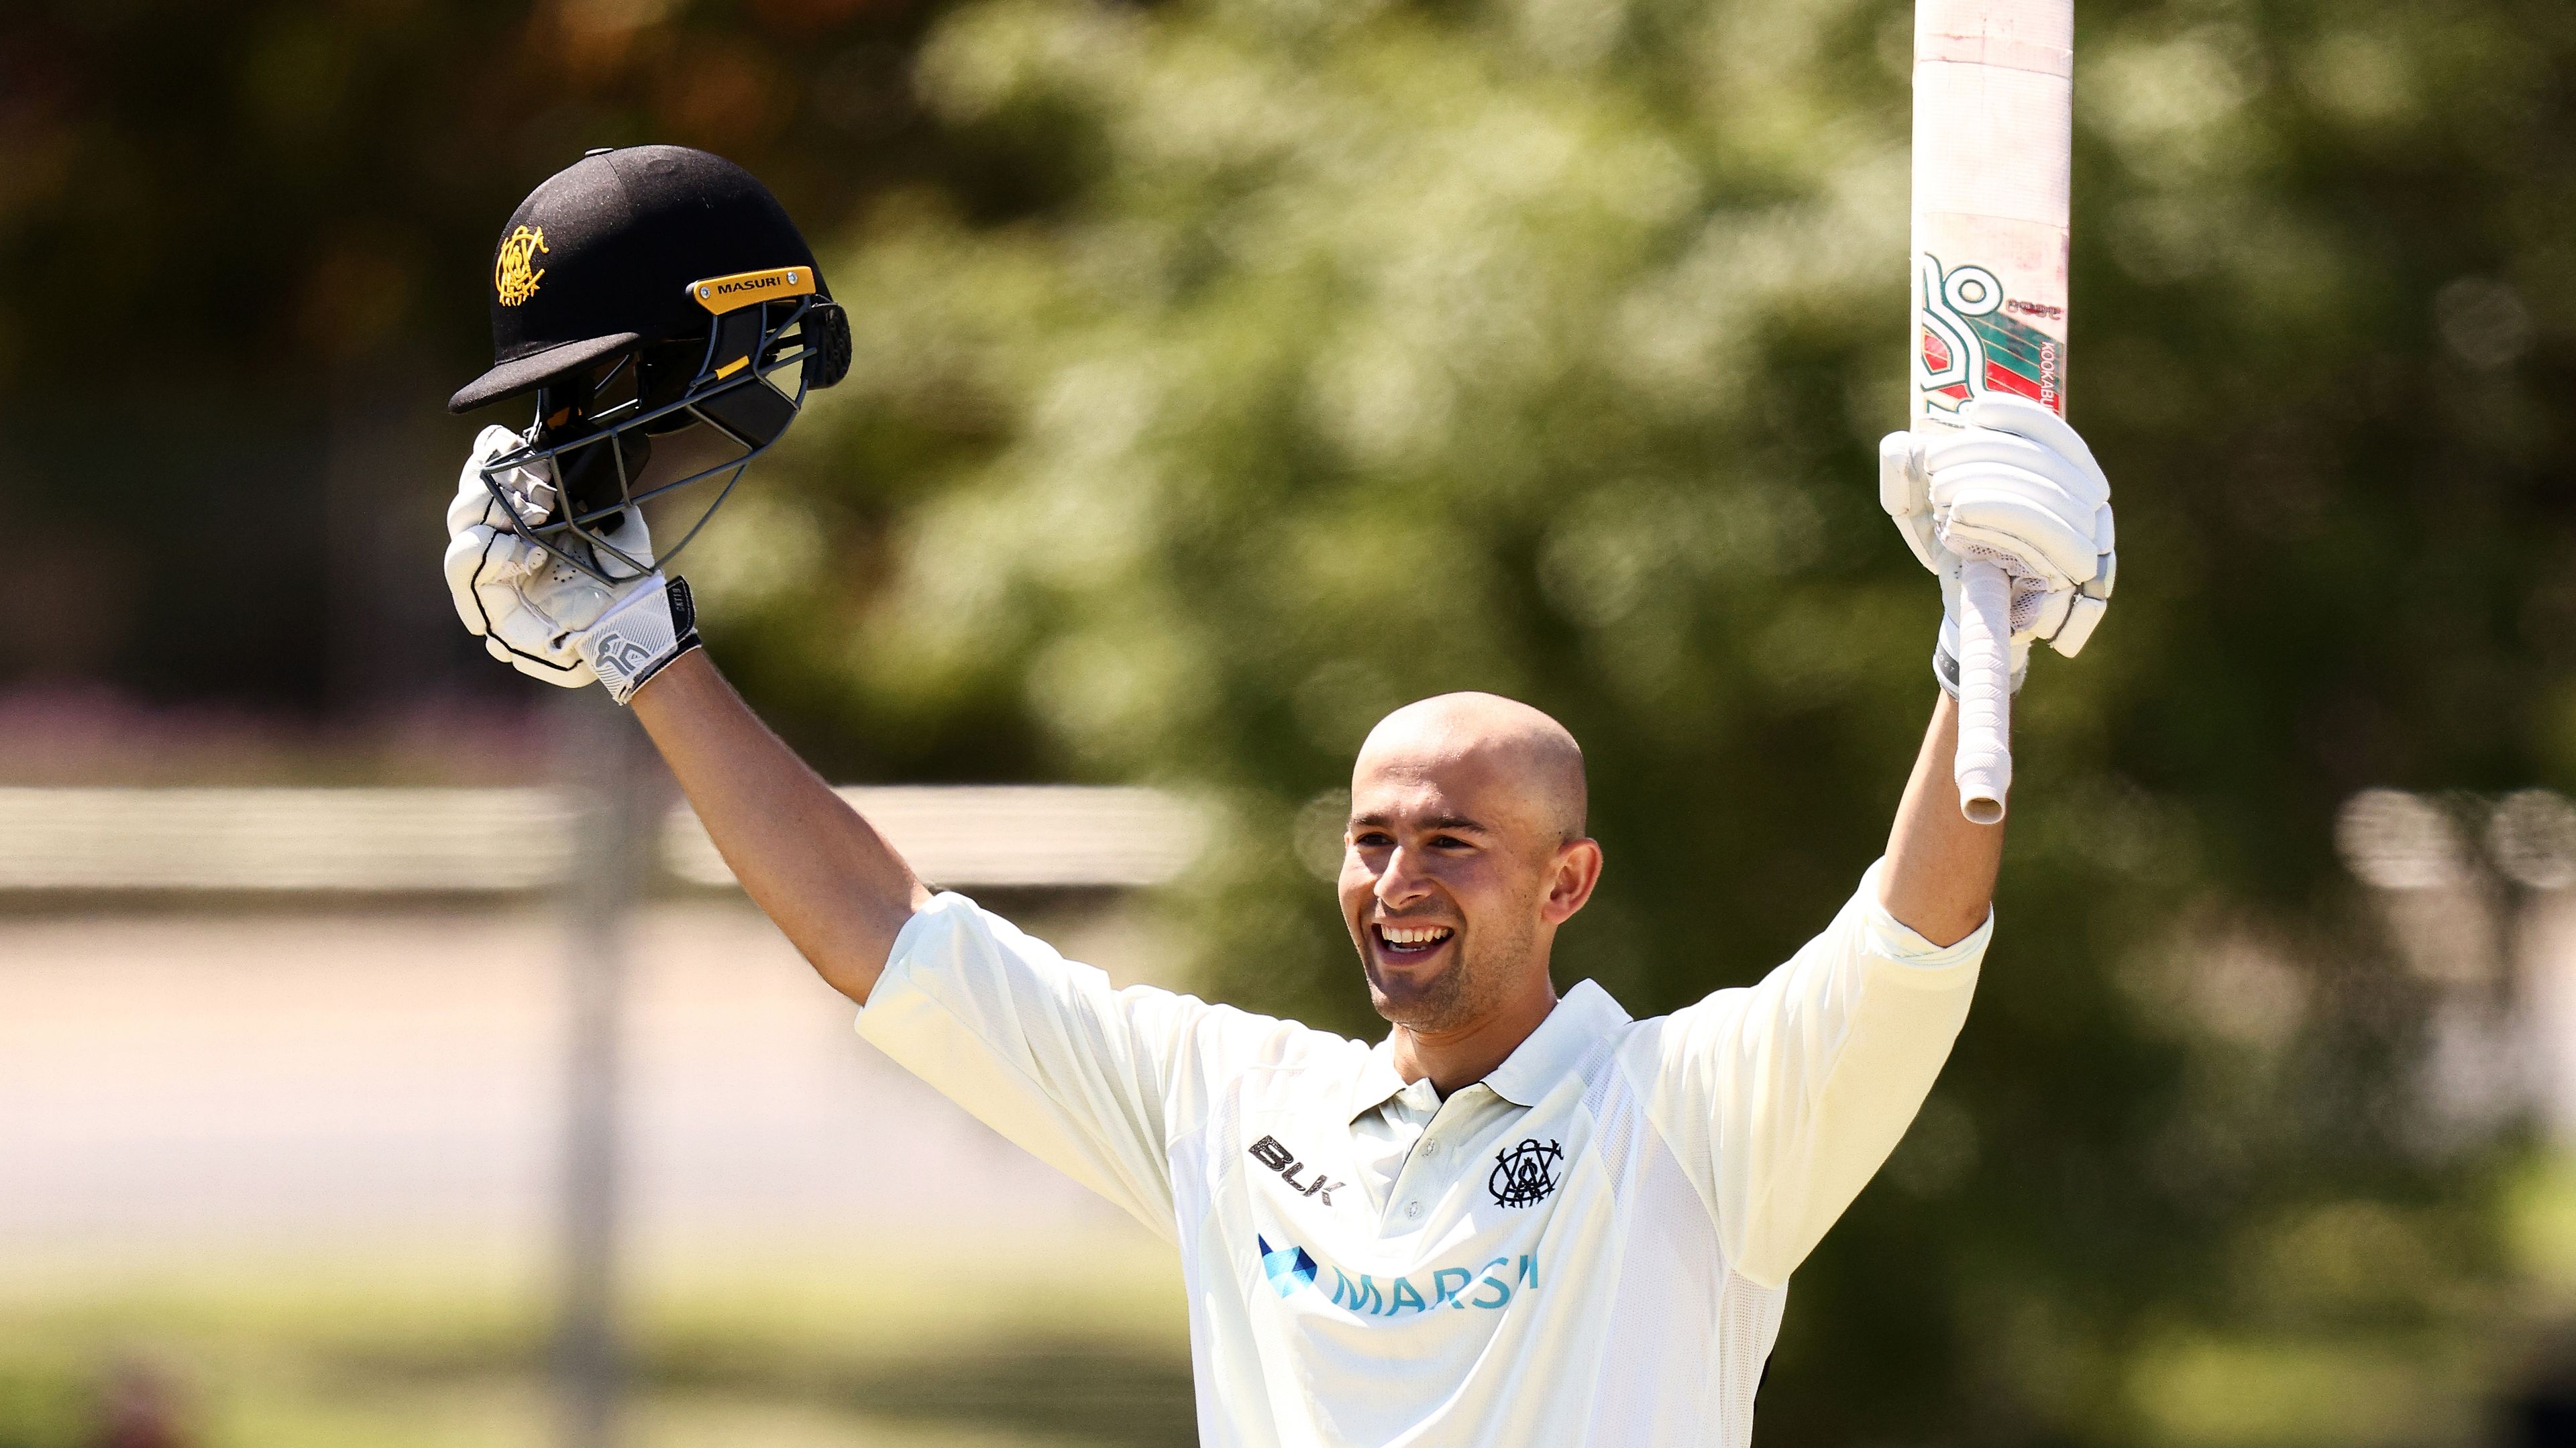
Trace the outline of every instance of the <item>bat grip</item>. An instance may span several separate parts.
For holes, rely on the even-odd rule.
[[[2004,819],[2012,766],[2010,751],[2010,627],[2011,583],[2005,572],[1992,562],[1971,559],[1963,564],[1959,584],[1959,720],[1955,772],[1963,815],[1972,823],[1991,826]]]

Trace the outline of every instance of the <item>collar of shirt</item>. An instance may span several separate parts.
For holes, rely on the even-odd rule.
[[[1632,1019],[1599,985],[1588,979],[1577,983],[1563,996],[1535,1031],[1480,1083],[1517,1107],[1534,1106],[1554,1083],[1574,1067],[1594,1041]],[[1354,1122],[1404,1091],[1407,1086],[1392,1064],[1392,1034],[1374,1048],[1353,1090],[1347,1119]]]

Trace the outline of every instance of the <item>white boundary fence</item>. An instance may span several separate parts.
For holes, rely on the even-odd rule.
[[[530,788],[0,788],[0,891],[507,892],[560,885],[572,868],[576,816],[570,796]],[[841,789],[930,882],[956,886],[1137,887],[1171,880],[1195,858],[1205,839],[1204,811],[1176,794],[1146,788],[1065,786],[902,786]],[[694,885],[727,886],[732,878],[690,810],[674,809],[661,834],[661,859],[668,873]]]

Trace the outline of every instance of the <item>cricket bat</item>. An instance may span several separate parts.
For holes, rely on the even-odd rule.
[[[1960,409],[1977,397],[2011,393],[2062,412],[2068,311],[2072,0],[1916,0],[1911,228],[1913,263],[1912,429],[1921,433],[1960,427]],[[1992,561],[1968,559],[1960,580],[1960,723],[1956,773],[1963,813],[1973,822],[1992,825],[2004,817],[2010,781],[2010,581]]]

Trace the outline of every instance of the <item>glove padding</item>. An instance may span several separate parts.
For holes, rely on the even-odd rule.
[[[1930,435],[1891,433],[1881,444],[1881,501],[1920,560],[1940,579],[1945,611],[1934,667],[1945,689],[1957,693],[1958,576],[1963,560],[1992,561],[2013,583],[2011,657],[2016,691],[2025,676],[2031,642],[2039,639],[2070,658],[2082,649],[2105,612],[2117,571],[2109,482],[2082,440],[2056,413],[2039,404],[2009,397],[1976,399],[1963,410],[1961,431]]]
[[[487,651],[525,674],[568,689],[600,681],[620,705],[670,661],[698,645],[692,604],[685,580],[667,579],[657,570],[637,572],[612,557],[602,567],[618,581],[606,585],[518,534],[503,504],[532,526],[547,517],[553,502],[553,486],[531,469],[513,468],[501,476],[500,497],[482,476],[489,462],[525,440],[495,425],[478,436],[447,517],[450,538],[443,562],[454,606],[468,630],[485,641]],[[644,518],[630,507],[603,537],[639,564],[651,565],[651,544]]]

